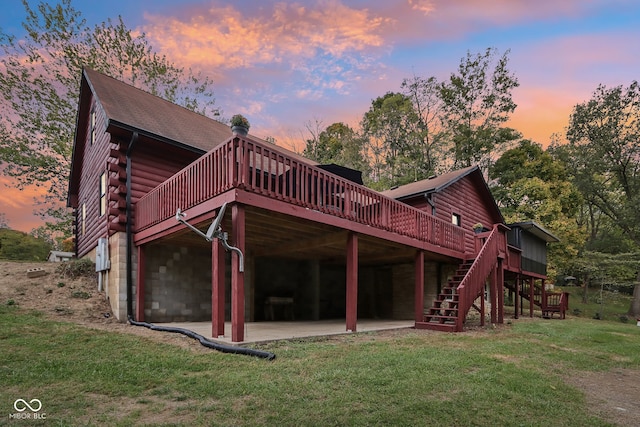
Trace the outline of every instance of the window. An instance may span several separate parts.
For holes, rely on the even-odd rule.
[[[84,236],[86,231],[86,207],[84,203],[82,204],[81,219],[81,226],[82,236]]]
[[[99,190],[99,216],[103,216],[106,212],[106,193],[107,191],[106,172],[103,172],[100,177]]]
[[[96,140],[96,113],[95,109],[92,109],[90,115],[90,144],[94,144]]]
[[[460,214],[453,213],[452,216],[452,224],[456,225],[457,226],[461,226],[461,218]]]

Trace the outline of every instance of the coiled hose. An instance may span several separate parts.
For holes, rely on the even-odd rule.
[[[143,326],[155,331],[159,331],[175,333],[179,333],[199,341],[203,346],[225,353],[238,354],[252,356],[272,360],[276,358],[275,354],[270,352],[259,350],[242,347],[225,345],[214,342],[207,339],[203,336],[192,331],[183,328],[160,326],[145,322],[139,322],[134,320],[130,317],[128,320],[131,325],[138,326]]]

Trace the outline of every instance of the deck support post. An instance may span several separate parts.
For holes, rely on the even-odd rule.
[[[347,239],[346,274],[346,330],[349,332],[355,332],[357,329],[357,302],[358,280],[358,235],[353,232],[349,232]]]
[[[530,277],[529,282],[529,294],[530,298],[529,300],[530,304],[529,305],[530,316],[532,319],[534,312],[534,307],[535,289],[534,285],[535,283],[535,279]]]
[[[497,288],[497,302],[498,318],[497,320],[499,324],[504,324],[504,277],[503,260],[499,257],[496,268]]]
[[[424,252],[421,250],[417,250],[414,260],[415,288],[415,322],[424,322]]]
[[[244,341],[245,303],[244,274],[239,268],[239,255],[233,250],[231,265],[231,290],[232,294],[231,303],[232,342],[239,342]],[[232,231],[233,245],[245,254],[245,210],[244,206],[236,203],[232,207]]]
[[[519,275],[517,275],[515,281],[515,287],[514,308],[514,318],[517,319],[519,318],[519,310],[521,302],[520,301],[520,279]]]
[[[485,326],[486,308],[485,297],[484,292],[484,288],[480,299],[481,309],[481,315],[480,324],[481,326]]]
[[[145,322],[144,307],[145,303],[144,299],[145,293],[145,262],[143,245],[137,246],[137,255],[136,288],[136,320],[139,322]]]
[[[225,332],[225,257],[225,252],[221,246],[218,239],[214,239],[211,243],[212,247],[212,331],[212,337],[223,337]]]
[[[491,300],[491,323],[493,324],[497,323],[498,317],[497,313],[498,309],[498,297],[497,292],[498,294],[497,273],[497,263],[492,269],[490,274]]]

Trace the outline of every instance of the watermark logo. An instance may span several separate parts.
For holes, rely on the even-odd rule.
[[[27,402],[23,399],[17,399],[14,403],[14,409],[19,412],[23,412],[27,409],[33,412],[39,412],[42,407],[42,402],[38,399],[33,399],[29,402]]]
[[[20,398],[14,401],[13,408],[17,412],[9,414],[9,419],[21,419],[46,420],[46,413],[40,412],[43,406],[41,401],[35,398],[28,401],[24,399]]]

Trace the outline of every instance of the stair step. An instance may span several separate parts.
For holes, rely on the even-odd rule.
[[[426,315],[422,317],[425,322],[429,322],[446,323],[447,321],[451,321],[455,323],[457,316],[441,315]]]
[[[415,329],[422,329],[439,331],[446,332],[456,332],[456,324],[445,324],[425,322],[415,322]]]
[[[448,299],[452,299],[455,301],[457,301],[459,296],[459,294],[455,293],[444,293],[444,292],[439,294],[439,298],[437,299],[443,299],[441,300]]]

